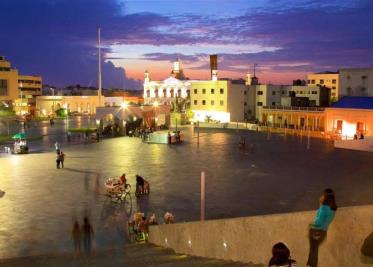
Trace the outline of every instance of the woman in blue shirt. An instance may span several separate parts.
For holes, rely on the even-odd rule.
[[[337,208],[335,198],[335,194],[333,190],[327,187],[324,191],[320,199],[320,206],[317,212],[316,217],[313,224],[311,224],[309,232],[310,249],[307,264],[307,266],[313,267],[317,267],[318,261],[318,249],[320,244],[325,240],[327,233],[328,228],[330,224],[334,219]]]

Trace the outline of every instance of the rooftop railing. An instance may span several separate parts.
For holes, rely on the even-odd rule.
[[[321,107],[298,107],[280,106],[263,106],[263,109],[280,110],[298,111],[307,111],[320,112],[325,111],[325,108]]]

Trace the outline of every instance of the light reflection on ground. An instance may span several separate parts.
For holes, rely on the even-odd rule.
[[[48,137],[31,145],[32,150],[37,153],[26,155],[0,157],[0,189],[7,193],[0,200],[0,257],[45,253],[72,249],[70,235],[73,217],[81,221],[84,214],[90,217],[96,232],[95,247],[106,247],[126,243],[125,222],[134,211],[154,212],[161,216],[166,211],[174,212],[177,221],[197,220],[199,216],[199,180],[201,171],[205,171],[207,176],[206,213],[208,219],[222,218],[313,209],[317,207],[319,194],[327,186],[333,187],[337,193],[337,198],[340,205],[348,205],[373,203],[372,185],[373,161],[373,154],[333,149],[331,144],[320,140],[312,140],[310,152],[306,150],[304,140],[289,136],[285,142],[282,136],[272,135],[269,142],[264,134],[254,132],[246,133],[238,133],[234,131],[219,133],[214,130],[201,131],[200,145],[196,146],[196,140],[191,128],[186,128],[187,143],[179,146],[155,145],[143,144],[139,139],[129,138],[116,138],[93,144],[69,145],[64,143],[63,124],[58,128],[52,129]],[[135,185],[134,177],[138,172],[151,182],[151,193],[149,197],[137,200],[134,196],[122,205],[116,205],[105,200],[103,183],[107,177],[118,176],[125,171],[134,189]],[[66,155],[65,169],[57,170],[55,166],[53,147],[54,140],[59,140]],[[254,149],[238,150],[238,135],[245,135],[248,144],[254,144]],[[45,131],[41,126],[40,131]]]

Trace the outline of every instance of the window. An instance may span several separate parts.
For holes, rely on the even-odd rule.
[[[198,89],[194,89],[194,94],[197,94],[198,93]]]
[[[187,92],[187,96],[189,99],[190,95],[190,90],[188,88]]]
[[[202,89],[202,93],[205,94],[206,94],[206,89]]]
[[[163,97],[166,97],[167,95],[167,90],[165,89],[163,89]]]
[[[8,95],[8,81],[3,79],[0,79],[0,94],[1,96],[5,96]]]
[[[177,94],[178,97],[182,97],[182,93],[181,89],[178,89]]]
[[[154,93],[155,91],[155,97],[158,97],[158,89],[155,89]]]
[[[307,82],[309,85],[311,81],[309,80]]]
[[[330,94],[334,97],[336,96],[336,93],[334,93]]]
[[[220,100],[220,106],[223,106],[224,105],[224,101],[222,100]]]
[[[336,79],[333,79],[332,82],[332,84],[336,84]]]
[[[244,102],[244,106],[247,106],[247,102]]]
[[[262,106],[264,104],[261,102],[257,102],[257,106]]]
[[[214,89],[211,89],[211,94],[214,94]]]
[[[147,90],[146,92],[146,96],[149,97],[150,97],[150,90]]]
[[[224,89],[222,88],[220,88],[220,94],[224,94]]]
[[[311,80],[311,84],[315,84],[315,80]]]
[[[331,88],[335,90],[337,88],[335,86],[331,86],[333,87]]]
[[[272,106],[276,106],[276,102],[272,102]]]
[[[198,101],[196,100],[194,100],[194,105],[197,105],[198,103]]]
[[[173,87],[170,91],[170,95],[173,99],[174,97],[174,91]]]
[[[312,94],[317,94],[317,91],[312,91]]]
[[[244,95],[247,95],[247,91],[244,91]]]
[[[206,105],[206,100],[202,100],[202,105]]]
[[[322,79],[320,79],[320,84],[324,84],[324,80]]]
[[[276,95],[276,91],[272,91],[272,95]]]
[[[211,105],[214,105],[214,100],[211,100]]]
[[[258,90],[257,95],[263,95],[263,91],[259,91]]]
[[[10,70],[10,68],[6,67],[0,67],[0,71],[3,71],[6,72],[4,71],[9,72]]]

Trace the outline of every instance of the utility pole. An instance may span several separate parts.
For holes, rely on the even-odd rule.
[[[102,87],[101,70],[101,40],[100,33],[101,31],[99,27],[98,30],[98,90],[99,106],[102,106],[102,100],[101,102],[102,94]]]

